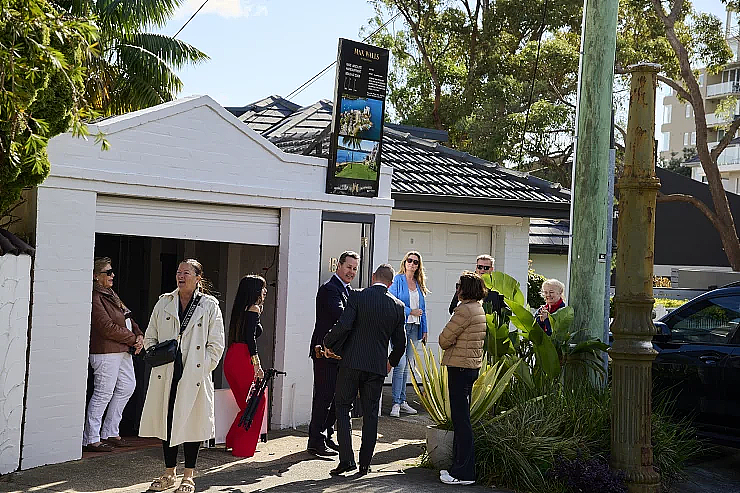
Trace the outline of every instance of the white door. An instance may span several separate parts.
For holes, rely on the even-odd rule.
[[[455,290],[455,285],[462,271],[474,269],[477,256],[481,254],[491,254],[492,229],[489,227],[391,221],[389,248],[389,261],[397,271],[405,253],[412,250],[420,251],[427,279],[427,287],[430,291],[426,298],[429,346],[437,357],[438,345],[438,336],[450,317],[448,309]]]

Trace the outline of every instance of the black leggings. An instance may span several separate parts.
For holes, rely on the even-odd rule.
[[[167,434],[168,440],[162,440],[166,468],[176,468],[179,445],[170,446],[169,441],[171,438],[171,432],[173,417],[173,411],[177,390],[178,384],[182,376],[183,370],[182,360],[178,349],[178,354],[175,360],[174,365],[173,377],[168,405],[167,426]],[[185,460],[185,468],[195,468],[201,442],[185,442],[183,445]]]
[[[201,442],[185,442],[183,445],[185,460],[185,468],[195,468]],[[179,446],[168,446],[168,442],[163,440],[162,442],[164,454],[165,464],[165,468],[176,468]]]

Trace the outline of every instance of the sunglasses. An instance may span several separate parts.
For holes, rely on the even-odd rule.
[[[114,270],[112,268],[104,271],[101,271],[98,273],[103,274],[110,276],[114,273]]]
[[[487,271],[493,268],[492,267],[492,266],[477,265],[477,269],[480,270]]]
[[[419,260],[414,259],[410,258],[408,258],[407,257],[406,262],[410,264],[413,263],[415,265],[419,265]]]

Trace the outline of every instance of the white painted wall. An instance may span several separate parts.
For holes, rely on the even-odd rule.
[[[286,154],[251,130],[207,96],[177,101],[104,121],[90,127],[91,133],[104,132],[112,148],[104,152],[93,142],[64,135],[53,138],[48,148],[53,172],[38,190],[35,204],[37,256],[35,270],[30,369],[22,468],[77,459],[81,454],[90,324],[91,276],[95,232],[240,243],[274,244],[272,218],[279,210],[279,248],[275,335],[275,366],[289,372],[275,381],[273,403],[273,427],[308,423],[312,390],[310,361],[307,355],[313,326],[318,275],[322,211],[375,214],[375,264],[386,259],[388,227],[393,202],[390,197],[390,168],[382,167],[379,198],[366,198],[325,194],[326,159]],[[258,239],[245,233],[245,228],[213,228],[214,223],[226,223],[235,217],[245,221],[246,210],[265,219]],[[111,228],[108,220],[115,220],[118,228]]]
[[[527,292],[529,250],[529,218],[523,218],[520,224],[497,226],[495,230],[495,243],[494,248],[495,270],[504,272],[513,277],[520,283],[521,288],[526,300]]]
[[[31,257],[27,255],[14,256],[9,254],[0,256],[0,474],[5,474],[18,469],[20,462],[21,425],[23,412],[23,397],[25,386],[27,335],[31,287]]]
[[[27,401],[21,469],[80,458],[87,374],[90,326],[96,193],[92,192],[64,189],[47,188],[42,185],[37,192],[36,256],[34,270],[33,295]]]
[[[532,267],[537,274],[541,274],[549,279],[554,278],[560,280],[564,283],[567,275],[568,259],[567,253],[563,254],[536,254],[530,253],[530,258],[532,261]]]

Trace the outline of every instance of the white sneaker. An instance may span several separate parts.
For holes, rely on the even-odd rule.
[[[440,481],[446,484],[457,485],[471,485],[475,483],[475,481],[466,481],[457,479],[449,475],[448,471],[442,470],[440,473]]]
[[[396,403],[394,403],[391,410],[390,415],[392,417],[399,417],[400,415],[400,411],[401,405]]]
[[[400,410],[408,414],[413,415],[417,414],[417,410],[416,410],[410,406],[407,402],[403,402],[400,406]]]

